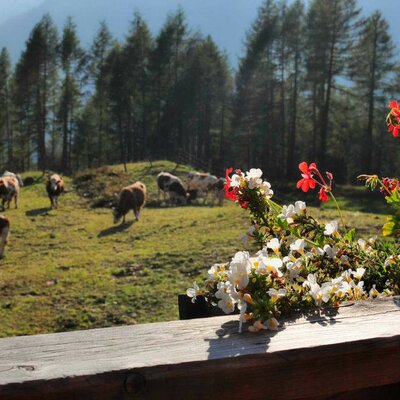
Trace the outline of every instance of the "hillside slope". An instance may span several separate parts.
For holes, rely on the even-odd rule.
[[[19,209],[5,212],[11,220],[11,236],[5,259],[0,261],[0,336],[6,336],[70,330],[133,323],[177,319],[177,295],[183,293],[196,279],[200,282],[209,266],[215,262],[229,260],[233,253],[242,247],[238,237],[248,224],[243,212],[232,204],[222,207],[178,207],[144,208],[139,222],[133,224],[133,214],[127,215],[127,225],[113,225],[111,210],[104,208],[91,208],[85,198],[79,197],[73,189],[71,180],[66,178],[67,193],[60,198],[60,209],[49,211],[49,202],[45,192],[43,180],[22,189]],[[155,196],[153,179],[151,175],[145,179],[149,186],[150,196]],[[128,166],[132,173],[140,171],[143,165]],[[175,164],[167,163],[158,166],[172,169]]]
[[[93,201],[110,197],[120,187],[141,178],[148,186],[150,201],[154,203],[157,194],[155,176],[162,170],[172,171],[176,164],[158,161],[150,169],[148,163],[128,164],[128,174],[123,173],[122,165],[78,173],[76,178],[88,176],[91,186],[80,183],[79,196],[70,179],[66,178],[66,194],[61,197],[59,210],[50,210],[43,179],[39,174],[25,174],[37,178],[36,184],[21,189],[20,208],[7,210],[11,223],[11,236],[5,259],[0,260],[0,337],[102,327],[113,325],[178,319],[177,295],[183,293],[196,280],[200,283],[206,275],[207,270],[213,263],[229,261],[236,250],[244,250],[238,237],[249,227],[248,215],[233,203],[226,203],[224,207],[193,206],[175,207],[149,207],[144,209],[139,222],[133,224],[133,214],[129,213],[126,225],[113,225],[110,208],[92,208]],[[356,210],[344,213],[349,225],[360,227],[365,236],[378,232],[384,220],[383,215],[361,213]],[[337,217],[336,211],[330,208],[309,209],[313,215],[327,221]],[[184,166],[176,170],[183,177],[189,168]]]

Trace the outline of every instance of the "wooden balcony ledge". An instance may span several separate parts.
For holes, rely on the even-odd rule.
[[[0,400],[38,399],[42,400],[163,399],[359,399],[400,399],[400,302],[392,299],[382,301],[358,302],[327,314],[312,313],[287,320],[277,332],[237,333],[237,316],[229,316],[118,327],[23,337],[0,339]]]

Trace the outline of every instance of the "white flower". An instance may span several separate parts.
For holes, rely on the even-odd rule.
[[[386,267],[391,266],[391,265],[395,264],[396,261],[394,256],[392,255],[391,255],[385,260],[384,265]]]
[[[268,241],[266,245],[267,249],[271,249],[276,253],[278,253],[281,245],[281,242],[276,238],[274,238],[269,241]]]
[[[251,170],[247,172],[245,177],[248,182],[248,185],[249,189],[253,189],[257,188],[262,184],[262,180],[261,178],[262,174],[262,170],[260,169],[256,169],[252,168]]]
[[[259,273],[276,273],[279,277],[282,276],[282,272],[280,271],[281,267],[282,269],[283,263],[282,259],[275,257],[260,257],[259,260],[259,265],[258,269],[257,269]]]
[[[215,264],[207,271],[208,273],[208,280],[215,281],[219,275],[220,272],[225,272],[226,265],[224,264]]]
[[[267,329],[275,331],[278,330],[279,324],[279,323],[276,318],[271,318],[265,323],[264,324],[267,328]]]
[[[264,180],[260,186],[260,189],[261,191],[267,199],[268,199],[272,197],[274,193],[272,189],[271,190],[271,185],[269,182],[265,181]]]
[[[339,250],[337,246],[332,246],[332,247],[328,244],[326,244],[323,249],[328,259],[334,259],[336,256]]]
[[[338,222],[336,221],[332,221],[325,225],[324,235],[329,236],[334,235],[332,234],[338,233]]]
[[[374,283],[373,285],[369,292],[369,296],[370,298],[374,298],[380,296],[380,294],[378,290],[377,291],[376,286]]]
[[[301,253],[304,251],[305,245],[305,240],[303,239],[297,239],[294,243],[290,244],[290,250],[293,251],[297,251]]]
[[[232,284],[228,281],[224,282],[219,282],[217,285],[217,289],[218,289],[215,293],[215,297],[219,298],[217,299],[222,299],[227,296],[230,296],[232,289]]]
[[[235,308],[235,303],[233,298],[229,296],[226,296],[224,297],[218,301],[218,307],[222,309],[224,312],[224,313],[228,314],[233,312]]]
[[[251,264],[249,254],[248,252],[237,252],[233,258],[230,264],[230,268],[228,272],[228,277],[230,282],[236,287],[240,289],[244,288],[248,285],[249,281],[249,275],[251,268]]]
[[[286,264],[287,271],[289,275],[289,279],[292,280],[296,279],[299,275],[303,263],[301,258],[297,258],[299,259],[295,259],[295,261],[288,261]]]
[[[251,179],[257,179],[261,178],[261,177],[263,173],[261,169],[257,168],[251,168],[246,174],[246,178],[250,180]]]
[[[193,287],[189,288],[188,288],[186,292],[187,296],[192,298],[191,302],[194,303],[196,299],[196,297],[203,294],[203,293],[200,289],[197,283],[195,281]]]
[[[307,279],[303,284],[303,287],[309,288],[310,289],[312,285],[318,284],[317,283],[316,278],[314,274],[308,274]]]
[[[345,271],[340,275],[343,277],[344,281],[349,282],[349,283],[352,282],[352,271],[353,270],[349,269]]]
[[[230,187],[240,187],[242,182],[243,178],[242,176],[237,174],[233,174],[231,178]]]
[[[365,268],[357,268],[357,270],[356,271],[352,271],[352,275],[357,279],[359,280],[362,279],[363,276],[365,272]]]
[[[367,242],[365,240],[360,238],[361,239],[358,239],[357,243],[361,250],[365,251],[367,246]]]
[[[342,298],[346,296],[346,295],[350,295],[352,291],[352,289],[350,285],[347,281],[344,280],[343,276],[340,276],[340,277],[332,279],[331,282],[331,290],[337,297]]]
[[[332,290],[332,286],[330,282],[327,282],[322,285],[322,287],[316,282],[316,278],[314,274],[309,274],[306,281],[303,284],[303,286],[309,289],[309,293],[314,300],[315,304],[319,307],[323,302],[327,303],[330,299],[330,297]]]
[[[304,213],[306,209],[306,203],[302,201],[296,201],[294,207],[295,213],[298,215],[300,215]]]
[[[271,298],[271,299],[275,301],[282,297],[285,297],[287,293],[287,290],[282,288],[278,290],[274,289],[275,288],[270,288],[267,293]]]
[[[353,289],[354,294],[354,298],[357,299],[361,299],[366,293],[364,289],[364,281],[360,281]]]
[[[282,210],[281,214],[278,215],[278,218],[285,220],[290,224],[291,223],[293,223],[293,219],[292,217],[296,215],[296,213],[293,205],[291,204],[288,206],[284,205],[282,208]]]

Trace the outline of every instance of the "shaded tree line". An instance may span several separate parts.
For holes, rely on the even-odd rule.
[[[101,23],[90,48],[83,50],[74,23],[69,17],[59,34],[50,16],[46,14],[33,29],[18,62],[13,69],[6,48],[0,52],[0,166],[19,171],[35,168],[69,172],[82,168],[149,159],[165,158],[177,161],[183,156],[221,175],[224,166],[261,167],[270,178],[292,178],[301,160],[317,161],[322,169],[332,170],[339,180],[346,181],[360,172],[394,175],[399,157],[385,127],[386,104],[400,92],[400,73],[394,62],[395,48],[390,36],[388,24],[378,11],[363,19],[355,0],[311,0],[306,7],[302,0],[288,1],[265,0],[246,36],[244,52],[236,72],[230,69],[226,56],[209,37],[189,29],[182,8],[168,16],[158,35],[153,35],[139,13],[135,13],[125,40],[120,42],[113,38],[105,22]]]

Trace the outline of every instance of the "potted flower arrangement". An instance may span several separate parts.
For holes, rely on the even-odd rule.
[[[194,302],[197,296],[204,296],[207,302],[218,307],[226,313],[233,313],[237,307],[240,311],[240,332],[244,321],[249,323],[249,331],[255,332],[266,329],[278,330],[280,316],[288,314],[292,311],[316,307],[339,307],[341,302],[400,295],[400,250],[397,243],[371,238],[367,240],[356,238],[356,230],[346,228],[340,208],[332,191],[333,174],[329,172],[322,173],[315,163],[302,162],[298,165],[301,175],[296,187],[304,192],[317,188],[320,201],[332,200],[338,208],[340,220],[322,225],[308,213],[306,204],[301,201],[286,205],[277,204],[273,199],[273,191],[269,182],[262,179],[262,170],[253,168],[246,172],[231,168],[226,171],[225,195],[249,212],[251,221],[246,237],[254,239],[259,249],[253,256],[247,251],[238,251],[229,262],[213,265],[209,270],[204,286],[200,288],[197,284],[187,290],[187,294]],[[400,232],[400,185],[399,180],[366,175],[359,176],[366,184],[374,190],[378,185],[386,200],[396,211],[383,227],[383,236],[398,236]],[[392,102],[387,120],[389,131],[398,136],[400,128],[400,104]]]

